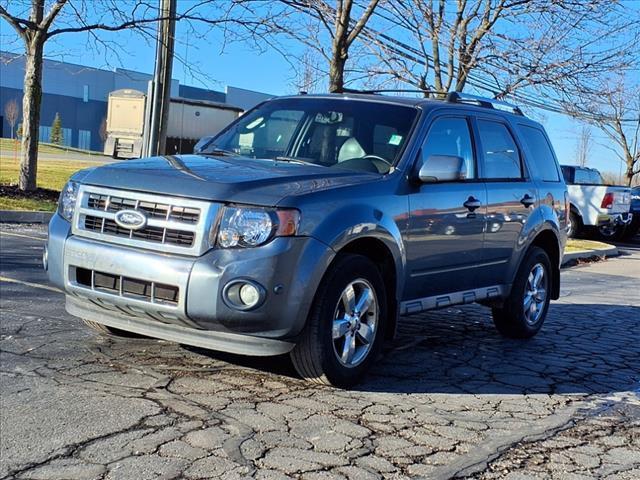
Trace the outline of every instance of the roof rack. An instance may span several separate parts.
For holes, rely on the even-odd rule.
[[[525,115],[519,107],[503,101],[457,92],[449,92],[446,97],[446,102],[470,104],[492,109],[506,111],[522,116]]]
[[[395,93],[411,93],[430,94],[444,96],[446,102],[454,103],[469,104],[513,113],[517,115],[524,116],[524,114],[518,106],[499,100],[458,92],[452,92],[444,93],[440,91],[415,89],[372,89],[364,90],[358,89],[344,88],[343,93],[370,94]]]
[[[358,89],[344,88],[343,91],[345,93],[368,94],[394,93],[404,93],[437,94],[444,95],[444,93],[433,90],[409,89],[365,89],[367,90]]]

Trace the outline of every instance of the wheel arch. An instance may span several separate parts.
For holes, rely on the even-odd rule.
[[[355,254],[364,256],[371,260],[376,266],[380,272],[385,286],[387,301],[387,319],[389,323],[386,327],[386,336],[388,340],[394,337],[397,325],[399,306],[398,294],[399,290],[399,276],[395,258],[390,248],[383,241],[378,238],[367,236],[352,240],[343,246],[337,251],[336,256],[333,261],[341,254]]]
[[[552,230],[546,229],[537,234],[529,246],[536,246],[543,249],[550,258],[553,271],[551,298],[555,300],[559,298],[560,292],[560,243],[558,238]]]

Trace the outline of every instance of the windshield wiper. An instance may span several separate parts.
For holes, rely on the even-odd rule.
[[[304,160],[294,157],[282,156],[278,156],[273,159],[277,162],[279,161],[283,162],[292,163],[315,166],[319,167],[323,166],[318,164]]]
[[[208,150],[201,153],[207,155],[222,156],[237,156],[240,154],[236,154],[238,153],[231,151],[215,147],[210,150]]]

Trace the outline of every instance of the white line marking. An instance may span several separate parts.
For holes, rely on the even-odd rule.
[[[39,237],[22,234],[19,234],[0,230],[0,235],[6,235],[18,237],[27,238],[42,241],[46,241],[46,237]]]
[[[55,287],[50,286],[42,284],[24,281],[11,278],[2,276],[0,276],[0,281],[9,283],[13,283],[22,285],[34,288],[37,288],[52,291],[58,293],[64,293],[63,291]]]

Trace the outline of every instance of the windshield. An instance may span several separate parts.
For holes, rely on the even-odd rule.
[[[247,113],[215,138],[202,152],[213,154],[235,154],[253,158],[267,159],[285,162],[308,163],[320,166],[341,168],[387,174],[398,158],[406,141],[418,111],[412,107],[339,98],[333,99],[307,97],[272,100]]]

